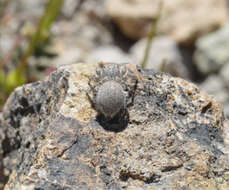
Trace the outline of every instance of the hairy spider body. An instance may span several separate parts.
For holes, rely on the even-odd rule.
[[[89,97],[94,107],[99,113],[103,115],[105,120],[109,121],[116,117],[115,116],[119,115],[118,118],[125,117],[127,105],[128,107],[128,101],[132,100],[130,97],[134,86],[136,86],[136,76],[134,78],[135,82],[129,81],[132,77],[127,77],[129,71],[127,69],[125,64],[119,65],[120,64],[109,63],[103,64],[105,63],[100,63],[96,70],[96,75],[92,76],[89,82],[89,86],[90,86],[93,92],[93,98]]]

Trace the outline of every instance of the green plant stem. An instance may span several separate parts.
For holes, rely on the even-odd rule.
[[[144,56],[141,64],[142,68],[145,68],[148,61],[149,53],[151,48],[152,42],[152,41],[156,35],[159,21],[160,19],[163,5],[163,1],[161,0],[159,5],[159,9],[155,19],[153,20],[152,24],[151,31],[148,36],[146,47],[144,52]]]
[[[36,47],[45,43],[49,36],[49,32],[51,27],[51,25],[55,19],[59,11],[62,6],[63,0],[50,0],[47,4],[46,9],[43,15],[42,16],[38,27],[31,39],[29,45],[28,49],[22,57],[17,67],[13,70],[8,73],[3,81],[3,87],[6,94],[9,95],[16,87],[21,85],[25,83],[27,80],[26,73],[27,69],[27,61],[30,56],[34,53]]]
[[[41,19],[38,27],[31,40],[28,48],[26,52],[22,58],[20,63],[19,66],[21,68],[26,67],[27,63],[27,59],[34,53],[35,49],[38,45],[42,45],[47,39],[49,35],[49,30],[50,32],[51,25],[55,19],[62,6],[63,2],[63,0],[49,0],[48,5],[47,3],[46,9]]]

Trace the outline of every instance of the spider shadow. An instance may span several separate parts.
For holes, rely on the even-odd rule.
[[[100,114],[97,115],[96,120],[104,129],[104,130],[108,131],[117,132],[115,133],[121,132],[127,128],[129,121],[129,115],[128,111],[124,111],[124,113],[118,113],[114,118],[110,119],[105,118],[104,115]]]

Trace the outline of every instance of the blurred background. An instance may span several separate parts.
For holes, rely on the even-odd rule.
[[[0,110],[13,89],[25,83],[42,80],[58,67],[62,65],[84,62],[91,63],[100,61],[121,63],[126,62],[140,65],[144,67],[167,72],[174,76],[180,77],[195,83],[202,89],[213,96],[224,105],[225,116],[229,117],[229,9],[229,0],[120,0],[0,0]]]

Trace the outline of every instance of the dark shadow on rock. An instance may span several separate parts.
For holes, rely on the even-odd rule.
[[[116,132],[120,132],[126,129],[128,125],[129,121],[129,115],[128,111],[126,111],[124,112],[118,113],[115,117],[109,120],[105,118],[102,114],[97,115],[97,117],[96,119],[100,125],[104,128],[104,130]]]

